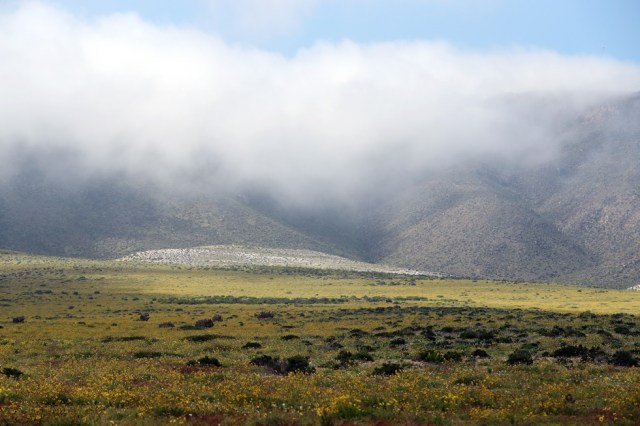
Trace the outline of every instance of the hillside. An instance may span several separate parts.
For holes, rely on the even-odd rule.
[[[48,181],[46,177],[36,174],[20,176],[0,191],[0,247],[42,254],[104,258],[119,257],[136,251],[172,247],[189,247],[210,244],[253,244],[276,247],[306,248],[331,251],[330,247],[320,243],[257,212],[237,198],[227,195],[192,195],[134,186],[111,180],[91,182],[79,188],[67,188]]]
[[[519,168],[497,160],[471,160],[429,171],[390,191],[374,187],[349,205],[331,202],[313,207],[288,204],[258,190],[242,191],[185,191],[131,182],[119,177],[105,176],[70,185],[43,173],[37,162],[25,161],[20,173],[0,184],[0,248],[46,254],[103,258],[115,258],[146,250],[235,244],[287,249],[306,249],[347,257],[351,259],[465,277],[574,282],[624,288],[640,283],[640,94],[592,108],[589,113],[563,123],[559,153],[550,161]]]
[[[462,177],[442,176],[416,188],[412,188],[400,196],[378,219],[379,226],[386,231],[383,244],[377,258],[384,262],[415,268],[431,268],[457,276],[486,277],[533,280],[550,280],[588,265],[593,265],[594,261],[585,250],[557,229],[554,223],[537,213],[525,203],[477,176],[469,175]],[[401,209],[392,207],[396,205],[403,205]]]
[[[552,163],[539,167],[515,169],[487,164],[455,168],[431,177],[419,186],[408,189],[390,202],[378,217],[376,225],[387,231],[376,260],[410,267],[437,270],[455,275],[565,281],[607,285],[621,288],[640,282],[640,95],[602,106],[568,126],[566,141],[561,147],[561,153]]]

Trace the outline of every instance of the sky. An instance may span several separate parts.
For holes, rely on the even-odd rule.
[[[190,26],[221,37],[229,42],[241,43],[290,55],[319,41],[337,42],[347,39],[359,43],[369,43],[404,40],[445,40],[460,48],[485,50],[516,47],[549,49],[564,54],[603,55],[626,61],[640,62],[640,25],[640,3],[636,0],[344,0],[96,0],[54,0],[49,3],[65,8],[75,14],[91,17],[114,13],[132,12],[149,22],[161,25]]]
[[[51,179],[71,178],[81,182],[91,176],[118,175],[142,181],[243,189],[261,186],[282,200],[300,204],[328,197],[347,201],[363,190],[396,180],[400,184],[429,170],[469,159],[486,159],[516,166],[552,162],[565,136],[562,124],[607,100],[640,92],[640,58],[637,45],[639,2],[618,0],[599,1],[403,0],[266,0],[0,1],[0,183],[12,180],[26,165],[38,164]]]

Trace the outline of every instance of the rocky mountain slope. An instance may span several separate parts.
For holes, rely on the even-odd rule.
[[[438,270],[457,275],[484,276],[523,279],[572,281],[623,287],[640,281],[640,96],[636,95],[621,102],[604,105],[577,119],[568,132],[570,136],[561,147],[561,152],[554,161],[541,167],[515,169],[493,165],[477,165],[471,168],[454,168],[428,179],[420,185],[409,189],[391,202],[377,220],[377,226],[386,230],[377,259],[403,266]]]
[[[348,209],[334,204],[312,209],[290,207],[260,193],[205,193],[194,194],[126,182],[109,176],[70,186],[51,181],[34,164],[23,167],[21,173],[0,184],[0,248],[48,254],[113,258],[144,250],[230,244],[245,244],[276,248],[308,249],[406,268],[470,277],[577,282],[624,288],[640,283],[640,94],[598,106],[585,115],[565,124],[559,152],[551,161],[519,168],[499,161],[470,161],[427,172],[398,189],[353,203]]]

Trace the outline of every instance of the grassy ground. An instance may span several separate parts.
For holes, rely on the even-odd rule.
[[[0,384],[0,424],[337,424],[638,424],[640,420],[640,368],[627,366],[640,358],[640,292],[557,285],[455,280],[273,268],[226,270],[40,257],[1,253],[0,258]],[[212,328],[195,328],[196,320],[214,319]]]

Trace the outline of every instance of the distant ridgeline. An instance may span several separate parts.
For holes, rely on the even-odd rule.
[[[556,159],[527,167],[511,168],[485,161],[466,161],[446,169],[428,172],[400,189],[357,199],[349,209],[328,205],[319,210],[283,206],[265,194],[188,194],[135,184],[108,177],[90,179],[72,187],[49,179],[36,163],[26,161],[19,174],[0,182],[0,248],[36,253],[97,258],[117,258],[145,250],[234,244],[285,249],[305,249],[406,270],[431,271],[462,277],[571,282],[626,288],[640,283],[640,95],[602,106],[568,124]]]

